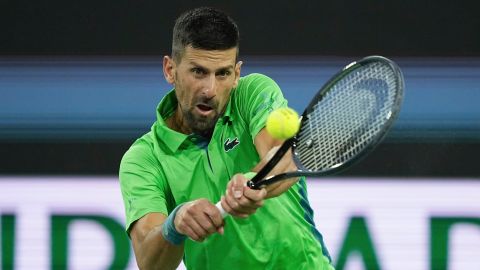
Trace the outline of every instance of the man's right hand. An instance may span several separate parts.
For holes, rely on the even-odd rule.
[[[223,235],[224,231],[224,224],[223,219],[219,211],[214,204],[205,199],[199,199],[184,204],[178,211],[174,221],[175,227],[178,232],[187,236],[193,240],[200,242],[209,236],[217,232]]]

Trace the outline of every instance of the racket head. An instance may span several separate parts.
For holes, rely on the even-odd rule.
[[[345,169],[359,160],[376,147],[384,138],[398,116],[403,98],[404,80],[401,70],[393,61],[381,56],[370,56],[348,65],[329,80],[317,93],[303,112],[301,118],[301,127],[294,139],[292,148],[294,161],[299,171],[289,175],[317,176],[333,174]]]

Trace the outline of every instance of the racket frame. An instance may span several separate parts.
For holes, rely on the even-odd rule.
[[[394,71],[396,83],[398,90],[394,99],[394,103],[391,109],[389,117],[383,128],[367,146],[354,157],[342,163],[338,163],[326,170],[320,171],[312,171],[304,167],[300,161],[298,155],[295,151],[296,145],[298,142],[297,135],[292,138],[286,140],[274,155],[256,175],[252,179],[247,182],[247,186],[253,189],[259,189],[265,186],[285,179],[303,176],[309,177],[331,175],[343,171],[359,161],[369,153],[383,140],[398,116],[403,99],[404,79],[401,71],[397,64],[387,58],[380,56],[368,56],[358,61],[350,63],[334,75],[330,80],[326,82],[312,99],[302,114],[301,119],[301,128],[308,119],[308,114],[312,111],[314,106],[320,102],[333,87],[337,82],[361,66],[367,65],[373,62],[381,62],[389,66]],[[272,176],[267,176],[269,173],[289,150],[291,150],[294,163],[297,167],[297,171],[287,172]]]

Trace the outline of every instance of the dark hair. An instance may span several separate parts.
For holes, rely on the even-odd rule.
[[[178,17],[176,21],[173,29],[172,56],[175,61],[180,61],[186,46],[190,45],[194,48],[198,49],[213,50],[224,50],[234,48],[239,46],[239,32],[236,23],[228,15],[221,11],[213,8],[203,7],[187,11]]]

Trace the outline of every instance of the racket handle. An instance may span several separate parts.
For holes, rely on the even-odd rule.
[[[224,217],[228,216],[228,214],[224,209],[221,204],[221,201],[220,201],[215,204],[215,205],[220,212],[222,216],[222,218],[226,218]]]

